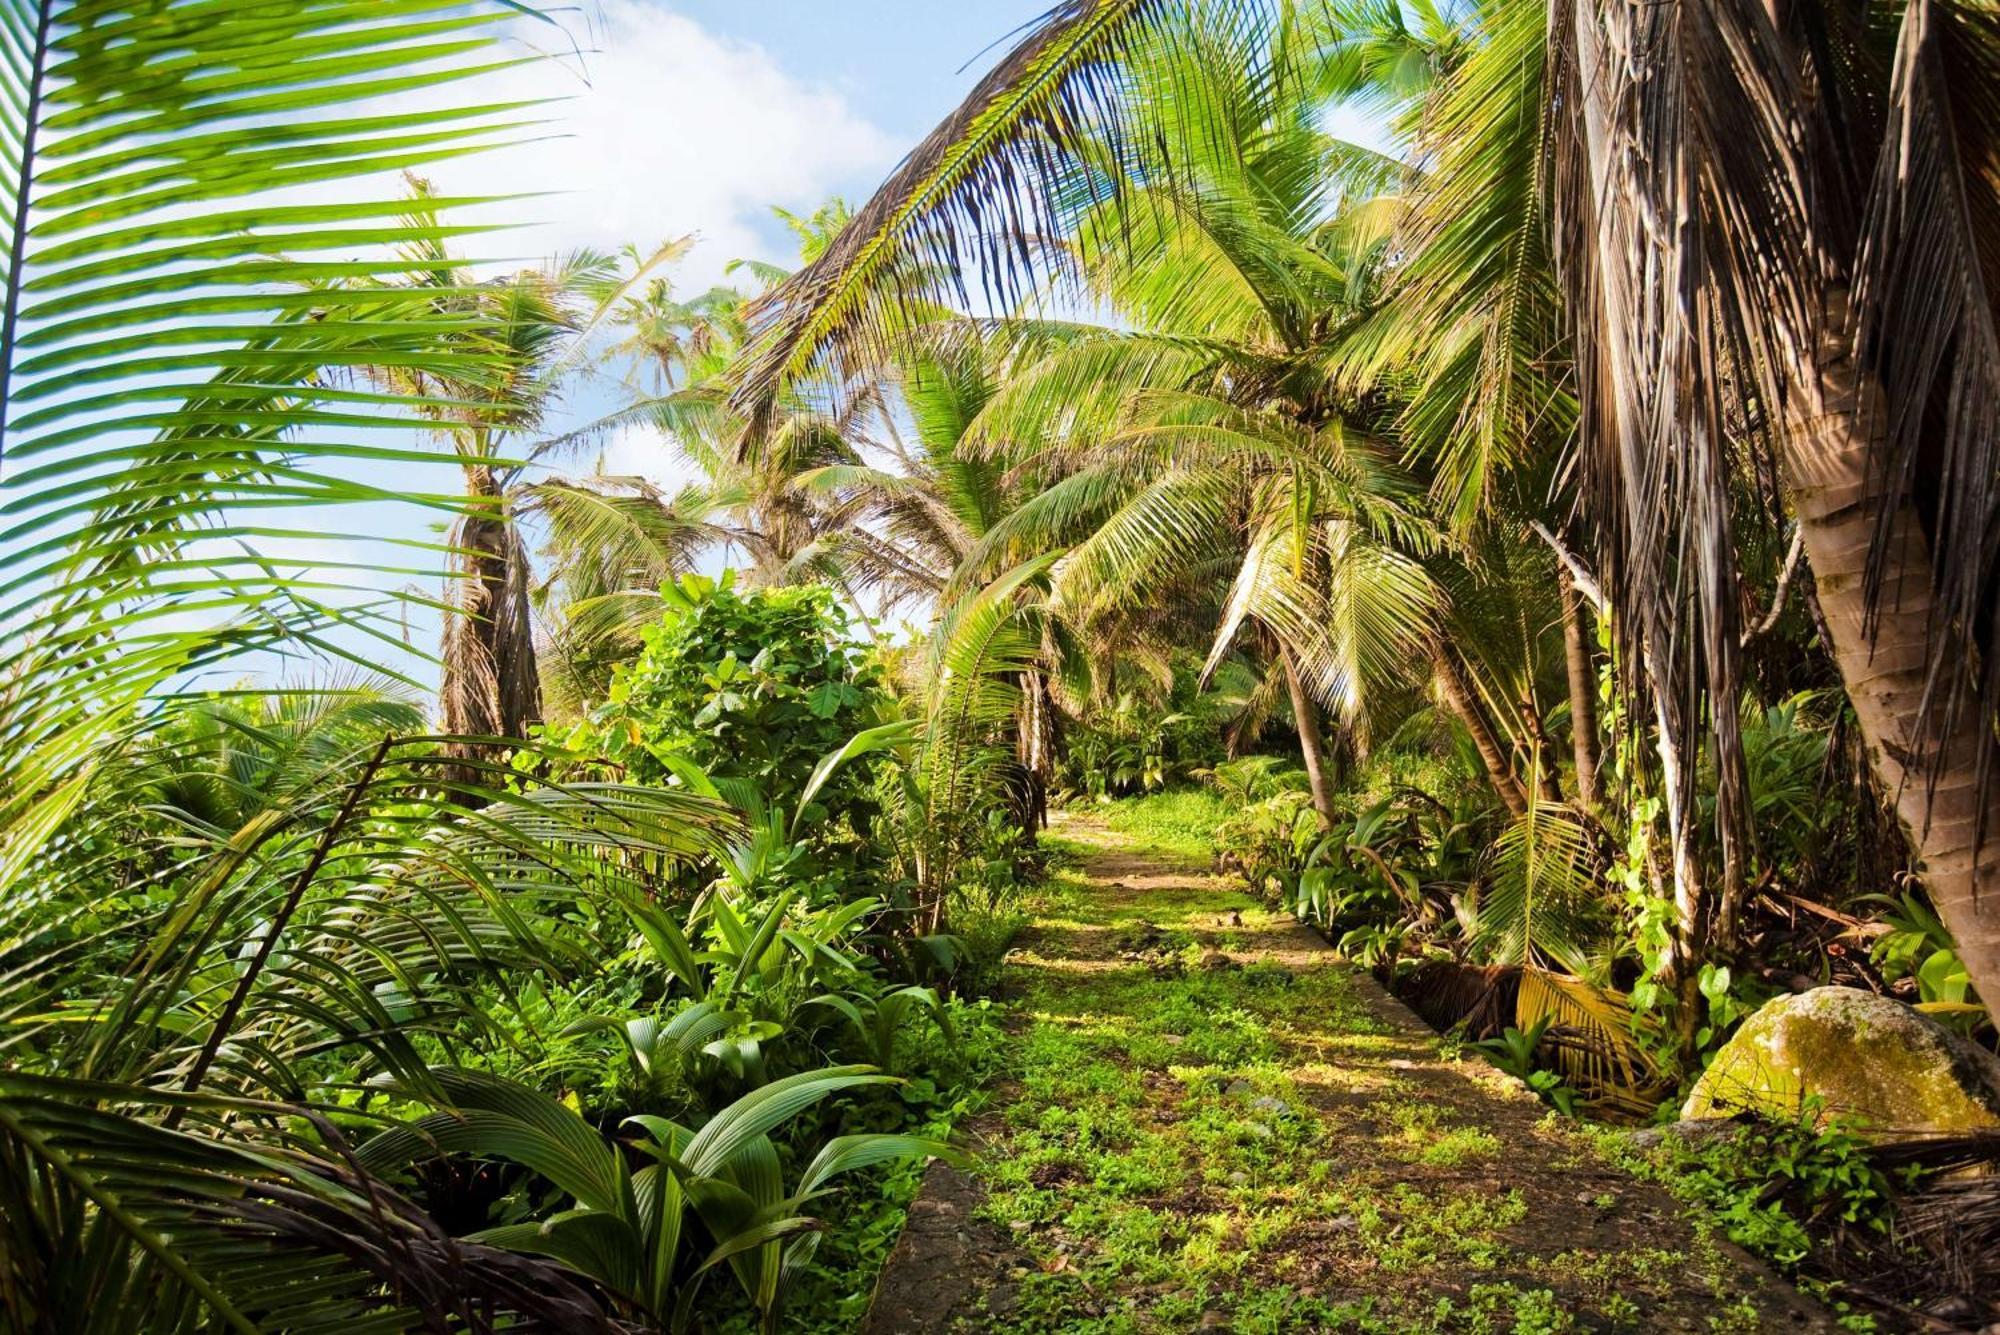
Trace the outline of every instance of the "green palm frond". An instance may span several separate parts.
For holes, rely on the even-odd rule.
[[[1042,637],[1033,623],[1032,587],[1044,579],[1055,558],[1053,553],[1019,565],[951,607],[933,632],[929,649],[925,727],[926,810],[929,821],[939,828],[967,820],[982,806],[974,800],[982,777],[999,756],[996,733],[1011,721],[1020,695],[1019,676],[1034,667],[1042,650]]]
[[[610,1328],[592,1295],[558,1268],[449,1236],[412,1204],[343,1161],[300,1140],[282,1147],[241,1134],[245,1126],[313,1125],[336,1146],[340,1135],[314,1110],[289,1104],[137,1092],[118,1086],[7,1071],[0,1073],[0,1230],[11,1256],[51,1255],[65,1261],[39,1268],[13,1267],[1,1307],[17,1329],[58,1328],[94,1335],[127,1335],[164,1329],[323,1332],[363,1329],[507,1329],[521,1320],[555,1330],[602,1331]],[[162,1122],[178,1112],[201,1125],[201,1135],[168,1129]]]
[[[1495,6],[1477,41],[1452,62],[1450,77],[1433,89],[1423,109],[1419,149],[1431,158],[1429,169],[1407,199],[1400,243],[1409,253],[1387,298],[1340,348],[1337,375],[1363,383],[1397,382],[1408,395],[1398,421],[1409,447],[1432,463],[1434,493],[1454,529],[1468,532],[1507,472],[1550,458],[1571,437],[1576,417],[1560,297],[1554,278],[1544,205],[1546,12],[1529,5]]]
[[[517,488],[515,506],[520,516],[545,526],[544,556],[549,559],[553,577],[541,590],[545,603],[552,595],[561,605],[634,589],[651,589],[691,571],[702,549],[727,539],[728,530],[716,517],[745,497],[742,487],[691,484],[669,494],[644,477],[598,475],[572,479],[553,479]]]
[[[1003,300],[1024,290],[1038,274],[1063,265],[1061,253],[1026,240],[1066,235],[1082,213],[1121,187],[1125,161],[1109,174],[1101,170],[1103,144],[1121,144],[1127,153],[1142,153],[1157,129],[1185,130],[1184,120],[1156,125],[1125,101],[1127,71],[1153,47],[1177,43],[1198,8],[1218,28],[1265,26],[1261,5],[1226,0],[1208,7],[1182,0],[1067,0],[1033,28],[913,152],[815,260],[762,300],[754,317],[757,348],[741,376],[746,406],[769,404],[783,384],[831,367],[871,360],[906,323],[912,305],[964,297],[964,277],[975,269]]]
[[[299,1099],[295,1063],[307,1052],[352,1045],[391,1070],[416,1062],[411,1036],[463,1011],[463,991],[502,967],[588,969],[589,961],[558,950],[533,926],[529,906],[629,894],[679,865],[718,852],[732,821],[723,807],[677,792],[598,785],[522,788],[507,769],[484,772],[471,787],[454,785],[436,739],[385,740],[378,735],[362,750],[334,750],[318,773],[246,810],[240,824],[161,819],[160,807],[133,805],[127,784],[185,768],[186,746],[110,769],[66,821],[65,855],[40,869],[34,892],[0,910],[0,955],[10,962],[0,986],[0,1048],[28,1045],[74,1074]],[[90,975],[70,975],[72,949],[37,951],[37,943],[61,941],[90,958],[140,940],[116,992],[105,996]],[[150,872],[187,888],[163,904],[106,897],[101,885],[144,884]],[[170,738],[183,735],[170,710],[162,731]]]
[[[1191,557],[1212,549],[1226,551],[1234,546],[1236,525],[1233,513],[1242,493],[1239,475],[1218,469],[1172,470],[1149,482],[1063,558],[1056,572],[1057,597],[1063,604],[1088,610],[1111,606],[1129,606],[1158,595],[1161,586],[1185,568]]]
[[[0,836],[18,858],[41,796],[62,791],[88,757],[87,729],[117,729],[120,710],[182,675],[272,643],[365,660],[370,641],[400,649],[396,594],[358,601],[337,576],[313,578],[262,551],[314,529],[298,512],[329,504],[413,499],[367,481],[369,470],[433,457],[410,437],[428,423],[414,395],[349,387],[358,373],[378,365],[487,392],[497,388],[492,329],[452,301],[453,287],[404,281],[427,248],[478,229],[444,224],[389,190],[313,203],[326,188],[496,146],[526,133],[535,111],[524,102],[383,111],[378,104],[520,62],[492,55],[488,29],[523,6],[392,0],[366,6],[233,6],[206,0],[9,0],[0,8],[7,131],[0,160],[7,302],[0,366],[8,436],[0,538],[11,568],[0,594],[9,647],[0,657],[0,739],[15,762],[0,793]],[[449,511],[455,499],[417,496],[418,503]]]
[[[1373,700],[1407,677],[1408,667],[1434,629],[1447,600],[1424,566],[1393,548],[1371,540],[1365,530],[1340,520],[1298,528],[1288,515],[1268,516],[1252,535],[1234,579],[1202,671],[1206,678],[1231,650],[1247,622],[1259,622],[1288,647],[1300,674],[1316,697],[1349,727],[1361,730]]]
[[[1114,465],[1076,471],[1033,493],[998,520],[963,554],[944,592],[951,598],[993,577],[996,570],[1016,564],[1034,554],[1067,548],[1095,531],[1130,500],[1138,482]]]
[[[207,1327],[311,1329],[389,1301],[417,1305],[399,1324],[444,1329],[465,1304],[528,1312],[569,1305],[568,1319],[594,1325],[595,1304],[562,1284],[535,1291],[536,1269],[511,1269],[480,1251],[460,1256],[434,1224],[346,1163],[340,1135],[308,1109],[329,1054],[424,1087],[426,1035],[448,1029],[464,1041],[483,1042],[481,991],[508,970],[582,976],[598,964],[591,952],[549,936],[542,916],[595,899],[605,908],[651,895],[674,868],[721,853],[735,827],[727,807],[685,794],[611,785],[535,786],[512,770],[485,771],[476,790],[458,787],[438,739],[374,740],[361,751],[314,730],[325,763],[313,782],[292,774],[234,826],[130,800],[155,768],[182,775],[198,742],[214,704],[171,702],[132,764],[108,763],[67,816],[58,853],[40,867],[31,892],[0,906],[0,1152],[8,1227],[40,1228],[90,1265],[44,1266],[40,1249],[10,1250],[7,1294],[62,1308],[89,1287],[144,1275],[145,1302],[105,1320],[103,1330]],[[263,748],[279,731],[251,720]],[[154,880],[175,890],[164,898],[143,893]]]
[[[1145,332],[1079,328],[1039,356],[1017,360],[966,433],[968,448],[1019,459],[1067,441],[1087,441],[1110,436],[1126,421],[1132,397],[1143,391],[1156,389],[1193,390],[1211,386],[1218,373],[1250,364],[1261,369],[1264,361],[1250,357],[1239,343]],[[1003,328],[996,337],[1012,341],[1014,336]]]
[[[1590,830],[1568,809],[1545,803],[1531,803],[1526,812],[1510,823],[1491,848],[1474,915],[1473,934],[1492,961],[1539,967],[1542,960],[1552,961],[1571,973],[1586,974],[1608,924],[1597,852]]]

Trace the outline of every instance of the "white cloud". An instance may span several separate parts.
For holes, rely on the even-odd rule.
[[[746,256],[789,262],[758,234],[772,204],[809,212],[833,192],[872,185],[901,151],[896,141],[861,116],[838,90],[801,81],[759,46],[715,34],[657,0],[602,0],[569,17],[580,54],[528,65],[480,81],[482,101],[566,97],[541,113],[556,122],[540,133],[556,136],[437,165],[426,172],[446,193],[564,192],[507,207],[508,217],[548,221],[525,234],[535,255],[586,245],[611,248],[631,241],[645,249],[686,232],[698,232],[704,241],[680,271],[680,285],[691,290],[720,280],[727,261]],[[524,23],[513,36],[546,48],[552,32],[546,25]]]
[[[621,426],[606,441],[601,452],[601,471],[609,475],[646,477],[670,492],[701,479],[700,469],[682,458],[677,446],[667,434],[653,425],[641,423]]]

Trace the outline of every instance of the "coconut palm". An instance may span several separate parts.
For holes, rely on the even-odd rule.
[[[1122,321],[1120,328],[1004,320],[986,338],[1004,345],[996,389],[966,429],[958,464],[1012,462],[1011,480],[1033,484],[1008,516],[987,519],[977,547],[957,553],[956,586],[997,563],[1069,546],[1055,571],[1053,607],[1085,644],[1161,604],[1208,609],[1216,619],[1210,671],[1252,621],[1270,629],[1317,806],[1332,821],[1332,778],[1318,716],[1329,705],[1346,737],[1365,747],[1366,699],[1417,651],[1438,599],[1428,573],[1395,545],[1427,540],[1409,505],[1416,498],[1366,424],[1381,411],[1340,390],[1324,363],[1366,294],[1374,266],[1346,217],[1334,217],[1341,188],[1356,188],[1381,170],[1323,132],[1296,69],[1244,81],[1266,37],[1218,31],[1160,56],[1139,82],[1170,94],[1202,126],[1172,174],[1129,183],[1129,203],[1106,204],[1078,219],[1079,277]]]
[[[525,474],[530,462],[566,441],[529,443],[571,378],[591,365],[598,331],[644,300],[637,292],[659,266],[685,253],[685,239],[667,243],[649,256],[629,247],[620,257],[580,250],[549,265],[482,282],[453,254],[436,223],[430,184],[412,177],[413,216],[427,231],[424,241],[405,250],[411,288],[434,291],[441,312],[482,317],[478,327],[449,337],[478,340],[488,354],[478,379],[455,381],[420,366],[390,364],[369,368],[372,380],[418,400],[459,460],[469,504],[449,537],[453,559],[441,653],[440,722],[445,732],[468,740],[450,745],[467,758],[492,752],[496,743],[478,740],[520,738],[542,718],[541,680],[537,667],[528,545],[519,521],[524,510],[577,504],[576,493],[537,494]]]
[[[1602,580],[1627,662],[1639,664],[1662,735],[1679,744],[1711,728],[1721,776],[1718,827],[1726,899],[1740,886],[1746,854],[1737,712],[1741,631],[1730,481],[1756,459],[1783,482],[1814,573],[1832,647],[1884,787],[1894,796],[1929,886],[1978,986],[2000,992],[2000,856],[1987,843],[2000,818],[1990,752],[2000,673],[1982,638],[1994,623],[1993,428],[2000,359],[1983,262],[1996,186],[1987,142],[2000,30],[1982,7],[1933,1],[1852,11],[1814,3],[1774,12],[1744,0],[1678,0],[1670,5],[1583,4],[1552,9],[1534,160],[1552,165],[1538,175],[1579,372],[1581,455]],[[862,361],[892,327],[885,313],[911,290],[940,295],[916,259],[946,252],[982,259],[997,290],[1020,292],[1039,261],[1026,236],[1071,235],[1089,209],[1134,201],[1120,174],[1098,171],[1097,146],[1109,140],[1136,154],[1175,132],[1125,77],[1157,50],[1217,22],[1287,32],[1304,26],[1289,4],[1072,0],[1035,28],[901,166],[831,249],[767,303],[745,403],[753,407],[784,380]],[[1680,807],[1675,861],[1692,858],[1687,798],[1693,765],[1667,776]],[[1518,7],[1503,0],[1479,11],[1486,30],[1504,31]]]

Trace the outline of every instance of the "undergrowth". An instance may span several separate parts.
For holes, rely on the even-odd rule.
[[[1550,1254],[1543,1244],[1551,1211],[1575,1212],[1574,1194],[1497,1135],[1483,1098],[1438,1097],[1438,1088],[1407,1074],[1411,1039],[1388,1024],[1363,994],[1369,983],[1327,955],[1284,953],[1262,963],[1230,958],[1217,945],[1296,942],[1290,918],[1219,882],[1124,884],[1127,870],[1088,875],[1090,833],[1071,830],[1046,887],[1032,900],[1037,925],[1012,956],[1004,1152],[982,1158],[987,1218],[1017,1240],[1028,1261],[988,1294],[980,1328],[1026,1335],[1133,1335],[1218,1328],[1241,1332],[1640,1331],[1692,1299],[1711,1330],[1756,1331],[1758,1312],[1727,1287],[1732,1269],[1681,1225],[1625,1220],[1615,1192],[1589,1208],[1621,1222],[1584,1249]],[[1139,846],[1198,854],[1201,807],[1172,794],[1119,803],[1105,813],[1122,855]],[[1551,1119],[1544,1169],[1589,1150]]]
[[[1108,828],[1126,836],[1135,851],[1159,852],[1181,860],[1206,865],[1213,857],[1213,831],[1230,813],[1224,798],[1207,788],[1188,787],[1162,791],[1098,807]]]

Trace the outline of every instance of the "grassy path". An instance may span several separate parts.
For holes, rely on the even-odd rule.
[[[1798,1331],[1826,1329],[1818,1312],[1731,1249],[1699,1234],[1666,1193],[1626,1176],[1516,1084],[1473,1058],[1454,1060],[1429,1030],[1308,931],[1172,855],[1139,847],[1088,818],[1069,818],[1056,834],[1080,854],[1044,900],[1007,963],[1006,993],[1014,1012],[1009,1084],[977,1133],[982,1146],[971,1177],[934,1164],[878,1291],[870,1332],[1488,1331]]]

